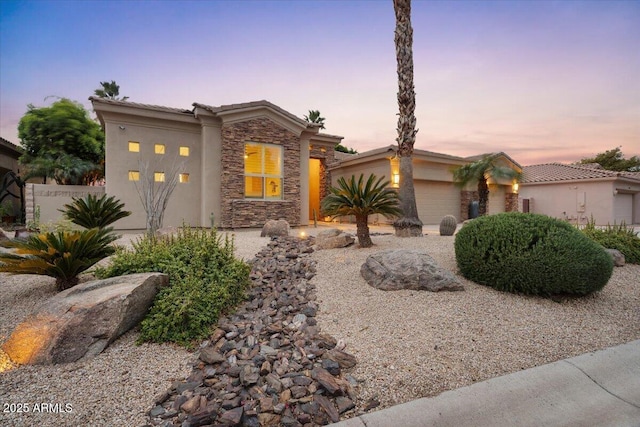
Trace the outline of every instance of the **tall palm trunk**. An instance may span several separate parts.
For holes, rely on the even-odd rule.
[[[356,235],[357,233],[358,242],[361,248],[371,247],[373,244],[370,236],[368,224],[368,215],[356,215],[356,224],[357,228]]]
[[[394,223],[396,236],[405,237],[422,236],[422,223],[418,217],[413,180],[412,155],[417,131],[415,113],[415,95],[413,77],[413,57],[412,53],[413,33],[410,19],[411,11],[411,0],[393,0],[396,19],[395,39],[398,82],[399,88],[397,96],[399,109],[399,115],[397,129],[398,154],[400,162],[400,175],[399,192],[400,206],[404,215]]]

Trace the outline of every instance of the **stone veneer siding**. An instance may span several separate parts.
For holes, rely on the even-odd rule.
[[[505,211],[508,212],[517,212],[518,210],[518,194],[516,193],[506,193],[505,196]]]
[[[462,190],[461,193],[460,217],[461,222],[469,219],[469,206],[471,201],[479,201],[479,195],[478,191],[470,191]],[[488,210],[488,205],[487,208]]]
[[[300,140],[295,134],[267,118],[257,118],[237,123],[227,124],[222,125],[222,168],[221,183],[222,201],[220,227],[226,228],[261,227],[268,220],[286,219],[292,227],[300,224]],[[244,198],[244,142],[253,142],[274,144],[283,146],[284,166],[283,187],[283,200],[257,200]]]

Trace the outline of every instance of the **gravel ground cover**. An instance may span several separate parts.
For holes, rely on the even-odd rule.
[[[422,238],[398,239],[391,235],[373,235],[374,247],[367,249],[349,248],[318,251],[313,254],[318,263],[318,273],[314,279],[320,308],[316,319],[322,331],[346,342],[346,350],[359,359],[351,374],[359,381],[358,410],[375,402],[382,408],[531,367],[634,340],[640,339],[640,266],[630,265],[615,269],[612,279],[602,292],[580,299],[565,298],[560,301],[502,293],[461,279],[466,288],[464,292],[438,293],[411,291],[384,292],[370,287],[358,273],[367,255],[380,250],[400,247],[425,250],[445,268],[456,271],[452,237],[442,237],[433,232]],[[134,344],[138,334],[135,330],[124,335],[94,359],[56,366],[22,366],[0,374],[0,426],[143,425],[154,398],[168,389],[173,381],[184,379],[190,372],[196,355],[173,345]],[[4,342],[17,324],[55,292],[53,280],[36,276],[10,276],[0,273],[0,343]],[[269,240],[259,237],[260,230],[234,232],[237,256],[250,260]],[[308,228],[306,232],[312,235],[323,228]],[[19,405],[30,413],[17,413]],[[125,236],[120,242],[127,243],[133,237]],[[373,232],[390,230],[374,228]]]

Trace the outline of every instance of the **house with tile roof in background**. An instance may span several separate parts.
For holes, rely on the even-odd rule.
[[[585,165],[571,165],[556,163],[524,166],[522,179],[519,187],[520,199],[520,211],[538,213],[566,220],[576,224],[585,224],[593,218],[598,225],[617,224],[640,224],[640,172],[621,172],[606,170],[597,164]]]

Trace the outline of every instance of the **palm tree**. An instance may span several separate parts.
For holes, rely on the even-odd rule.
[[[392,189],[388,188],[390,181],[384,181],[384,176],[377,180],[375,175],[371,174],[365,184],[362,173],[357,182],[353,174],[348,182],[344,177],[338,179],[338,187],[330,187],[330,193],[321,202],[321,210],[324,215],[334,217],[355,215],[356,220],[358,243],[364,248],[372,246],[368,224],[368,215],[377,213],[389,218],[395,217],[401,214],[398,204],[398,194]]]
[[[130,97],[126,96],[119,98],[119,87],[113,79],[111,82],[100,82],[101,88],[95,90],[94,94],[99,97],[119,101],[125,101]]]
[[[78,275],[98,262],[114,253],[115,249],[111,244],[118,236],[111,233],[111,229],[107,228],[103,229],[93,228],[88,230],[67,232],[54,232],[32,235],[25,240],[16,239],[2,242],[0,246],[14,249],[14,252],[0,252],[0,272],[6,272],[12,274],[35,274],[55,277],[57,290],[62,291],[78,284]]]
[[[319,110],[309,110],[309,114],[304,116],[304,118],[307,122],[312,123],[320,124],[320,129],[325,129],[324,123],[325,119],[324,117],[321,117]]]
[[[496,160],[500,157],[500,153],[484,155],[481,159],[469,164],[464,165],[457,168],[453,171],[454,182],[460,187],[464,187],[468,184],[477,182],[477,186],[479,198],[479,216],[487,214],[487,206],[489,194],[488,180],[493,179],[494,181],[503,180],[519,180],[521,174],[517,171],[509,167],[498,165]]]
[[[403,216],[394,223],[396,235],[401,237],[422,236],[422,223],[418,217],[413,178],[412,156],[416,133],[415,102],[415,95],[413,79],[413,57],[412,52],[413,32],[410,19],[411,11],[411,0],[393,0],[396,19],[395,40],[397,64],[397,70],[399,90],[397,95],[399,110],[397,133],[400,181],[399,186],[399,198]]]

